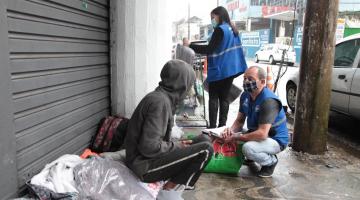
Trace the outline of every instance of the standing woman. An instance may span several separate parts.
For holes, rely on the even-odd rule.
[[[208,45],[201,45],[194,43],[190,44],[190,46],[196,53],[207,54],[208,64],[207,80],[209,84],[209,112],[210,128],[216,128],[218,109],[220,103],[219,122],[218,127],[225,126],[230,103],[227,98],[234,78],[244,73],[247,68],[246,62],[244,58],[238,30],[230,20],[227,10],[224,7],[220,6],[211,11],[211,21],[214,31]]]

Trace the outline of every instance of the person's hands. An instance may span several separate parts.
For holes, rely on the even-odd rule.
[[[181,140],[180,142],[182,146],[182,147],[186,147],[191,145],[193,141],[191,140]]]
[[[221,134],[222,139],[226,140],[224,141],[229,141],[233,140],[234,133],[232,132],[230,128],[225,128]]]

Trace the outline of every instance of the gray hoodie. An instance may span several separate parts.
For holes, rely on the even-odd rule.
[[[160,74],[161,78],[159,85],[156,89],[145,96],[138,105],[133,114],[129,122],[125,140],[126,156],[126,163],[129,168],[141,178],[148,170],[150,160],[161,157],[165,153],[167,153],[181,147],[179,142],[170,141],[171,131],[173,124],[173,117],[175,113],[176,105],[186,97],[187,92],[192,86],[195,80],[195,75],[194,71],[190,65],[180,60],[171,60],[165,64]]]

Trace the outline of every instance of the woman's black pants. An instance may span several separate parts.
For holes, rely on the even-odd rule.
[[[218,127],[225,126],[226,124],[229,107],[230,101],[229,103],[228,97],[233,81],[234,77],[230,77],[225,79],[217,81],[211,82],[209,82],[209,120],[210,124],[209,128],[215,128],[217,127],[216,123],[217,123],[218,108],[220,103],[219,120],[219,122]]]

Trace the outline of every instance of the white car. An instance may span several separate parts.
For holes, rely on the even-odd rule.
[[[356,34],[345,38],[337,42],[335,49],[334,64],[332,73],[331,96],[331,110],[343,113],[356,118],[360,120],[360,49],[360,34]],[[293,76],[288,79],[286,86],[286,97],[289,108],[293,111],[295,110],[296,96],[296,92],[299,81],[299,70]]]
[[[276,62],[281,62],[282,58],[283,51],[285,50],[284,59],[284,63],[286,63],[290,66],[293,66],[296,61],[296,55],[294,50],[292,46],[279,44],[267,44],[263,46],[255,53],[255,57],[254,59],[257,64],[260,61],[267,61],[273,64],[278,63]]]

